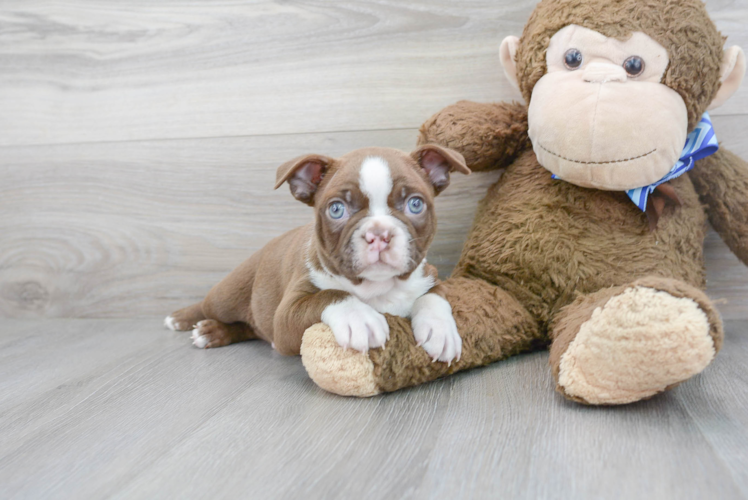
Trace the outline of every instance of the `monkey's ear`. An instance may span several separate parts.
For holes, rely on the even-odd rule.
[[[468,176],[471,172],[467,166],[464,157],[459,152],[433,144],[426,144],[411,153],[411,156],[427,174],[432,184],[437,195],[449,185],[450,181],[450,172],[457,171]]]
[[[500,48],[500,60],[507,78],[513,87],[517,90],[519,90],[518,81],[516,71],[516,63],[515,58],[519,43],[519,38],[515,36],[507,36],[502,42]]]
[[[719,107],[731,97],[740,86],[746,71],[746,60],[743,50],[737,46],[732,46],[724,51],[723,58],[720,70],[720,79],[721,85],[708,109],[710,110]]]
[[[278,189],[286,180],[289,184],[292,195],[297,199],[308,205],[313,206],[314,202],[314,196],[325,174],[335,159],[320,155],[311,154],[298,157],[283,164],[277,169],[275,189]]]

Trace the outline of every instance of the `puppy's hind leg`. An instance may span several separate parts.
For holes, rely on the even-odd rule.
[[[186,331],[193,330],[198,323],[206,318],[202,310],[202,302],[200,302],[174,312],[165,318],[164,325],[168,328],[174,331]]]
[[[173,314],[175,321],[179,323],[179,330],[192,330],[193,345],[202,348],[220,347],[232,343],[257,338],[250,325],[252,321],[250,308],[252,289],[256,272],[263,254],[259,251],[245,261],[211,289],[201,303],[188,307]]]
[[[228,324],[212,319],[208,319],[198,322],[192,332],[193,345],[199,348],[211,348],[224,346],[233,343],[256,338],[253,333],[251,328],[247,323],[240,322]]]

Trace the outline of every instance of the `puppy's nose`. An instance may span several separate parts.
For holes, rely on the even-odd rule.
[[[380,251],[386,249],[391,239],[391,233],[386,229],[376,227],[369,230],[364,234],[364,238],[369,245],[373,248]]]

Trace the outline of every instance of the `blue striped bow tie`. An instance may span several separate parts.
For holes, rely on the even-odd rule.
[[[626,191],[627,195],[642,211],[646,211],[648,196],[660,185],[676,178],[693,168],[696,161],[715,153],[719,147],[709,114],[705,112],[696,127],[687,137],[686,143],[679,160],[663,178],[652,184]]]
[[[660,185],[676,178],[693,168],[696,161],[716,153],[719,147],[709,114],[705,112],[696,127],[687,137],[685,146],[678,161],[663,178],[652,184],[626,191],[627,195],[642,211],[646,211],[648,197]],[[554,173],[551,178],[560,179]]]

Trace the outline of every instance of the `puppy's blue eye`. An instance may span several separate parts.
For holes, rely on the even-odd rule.
[[[343,203],[339,201],[331,203],[328,210],[329,214],[332,219],[341,219],[345,214],[345,207]]]
[[[425,203],[423,199],[419,197],[415,196],[408,200],[407,205],[408,211],[413,214],[419,214],[423,211],[425,207]]]

